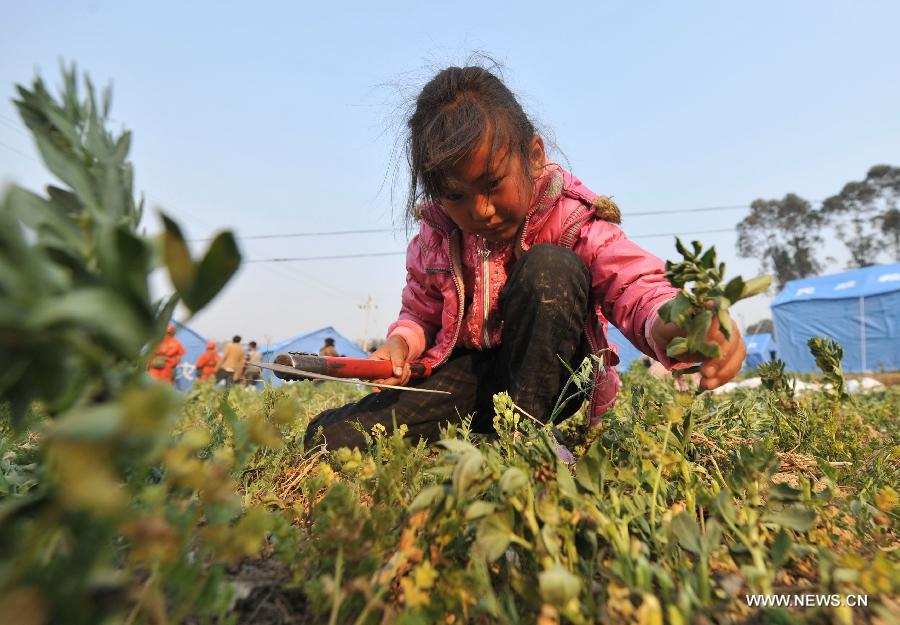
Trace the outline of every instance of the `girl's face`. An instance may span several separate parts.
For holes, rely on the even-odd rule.
[[[509,150],[501,150],[489,161],[490,145],[487,140],[447,173],[444,193],[440,200],[447,214],[464,232],[478,234],[491,241],[505,241],[513,238],[531,208],[533,187],[525,171],[530,171],[532,179],[537,179],[541,174],[545,161],[544,145],[540,136],[534,135],[529,152],[529,162],[523,167],[522,156]]]

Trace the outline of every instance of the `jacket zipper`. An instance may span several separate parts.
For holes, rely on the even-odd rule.
[[[521,229],[521,233],[518,239],[518,252],[524,252],[524,240],[530,220],[533,214],[538,211],[542,211],[547,208],[545,205],[548,199],[553,181],[552,177],[548,182],[535,206],[526,216]],[[553,197],[559,197],[558,195]]]
[[[458,314],[455,326],[454,335],[449,347],[439,361],[433,364],[432,367],[436,368],[446,362],[453,350],[458,339],[464,316],[464,305],[465,307],[463,280],[460,265],[458,237],[454,238],[458,231],[452,231],[448,239],[448,248],[450,259],[452,277],[457,290],[458,298]]]
[[[519,237],[518,244],[518,250],[524,254],[524,242],[525,234],[527,230],[532,213],[531,212],[526,215],[525,219],[521,228],[521,233]]]
[[[487,239],[483,239],[483,249],[481,253],[483,258],[482,262],[483,284],[483,304],[482,335],[483,345],[484,349],[490,349],[491,345],[488,326],[488,319],[490,307],[490,263],[489,258],[491,251],[488,246]]]

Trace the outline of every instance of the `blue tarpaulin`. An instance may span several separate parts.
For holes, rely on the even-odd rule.
[[[185,348],[185,352],[177,368],[175,377],[176,387],[180,390],[190,390],[196,377],[194,365],[199,357],[206,349],[207,340],[185,325],[173,320],[172,323],[176,329],[175,338],[179,340]]]
[[[368,357],[367,353],[354,343],[329,326],[315,331],[293,337],[267,346],[262,352],[263,362],[274,362],[276,355],[288,352],[304,352],[318,354],[319,350],[324,346],[326,338],[333,338],[335,342],[335,347],[339,355],[347,357],[362,358]],[[267,370],[263,370],[262,378],[279,387],[282,381]]]
[[[755,369],[764,363],[778,357],[778,350],[773,336],[767,333],[743,336],[747,352],[745,362],[745,366],[750,369]]]
[[[842,273],[790,281],[774,300],[772,307],[779,354],[791,370],[804,372],[816,370],[815,362],[807,346],[808,339],[817,336],[829,337],[840,343],[844,349],[843,370],[856,372],[900,369],[900,263],[885,265],[878,265]]]

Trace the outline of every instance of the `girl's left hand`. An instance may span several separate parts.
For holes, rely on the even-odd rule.
[[[709,330],[707,334],[707,341],[717,343],[720,349],[720,357],[715,359],[705,359],[702,355],[689,353],[673,358],[681,362],[695,363],[701,362],[700,372],[701,378],[700,386],[705,390],[710,390],[718,387],[729,381],[741,370],[746,354],[746,348],[736,323],[732,320],[731,338],[726,339],[720,328],[718,319],[714,316]],[[657,344],[666,347],[673,338],[680,336],[685,336],[685,332],[675,324],[664,322],[658,318],[652,330],[653,337]]]

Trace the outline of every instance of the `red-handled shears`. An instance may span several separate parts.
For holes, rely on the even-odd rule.
[[[383,360],[321,356],[296,352],[288,352],[277,356],[274,363],[250,363],[251,365],[271,370],[281,379],[288,380],[321,379],[384,388],[391,388],[405,391],[450,394],[446,391],[371,383],[360,380],[383,379],[394,377],[391,361]],[[431,366],[421,362],[410,363],[412,378],[428,377],[431,373]]]

